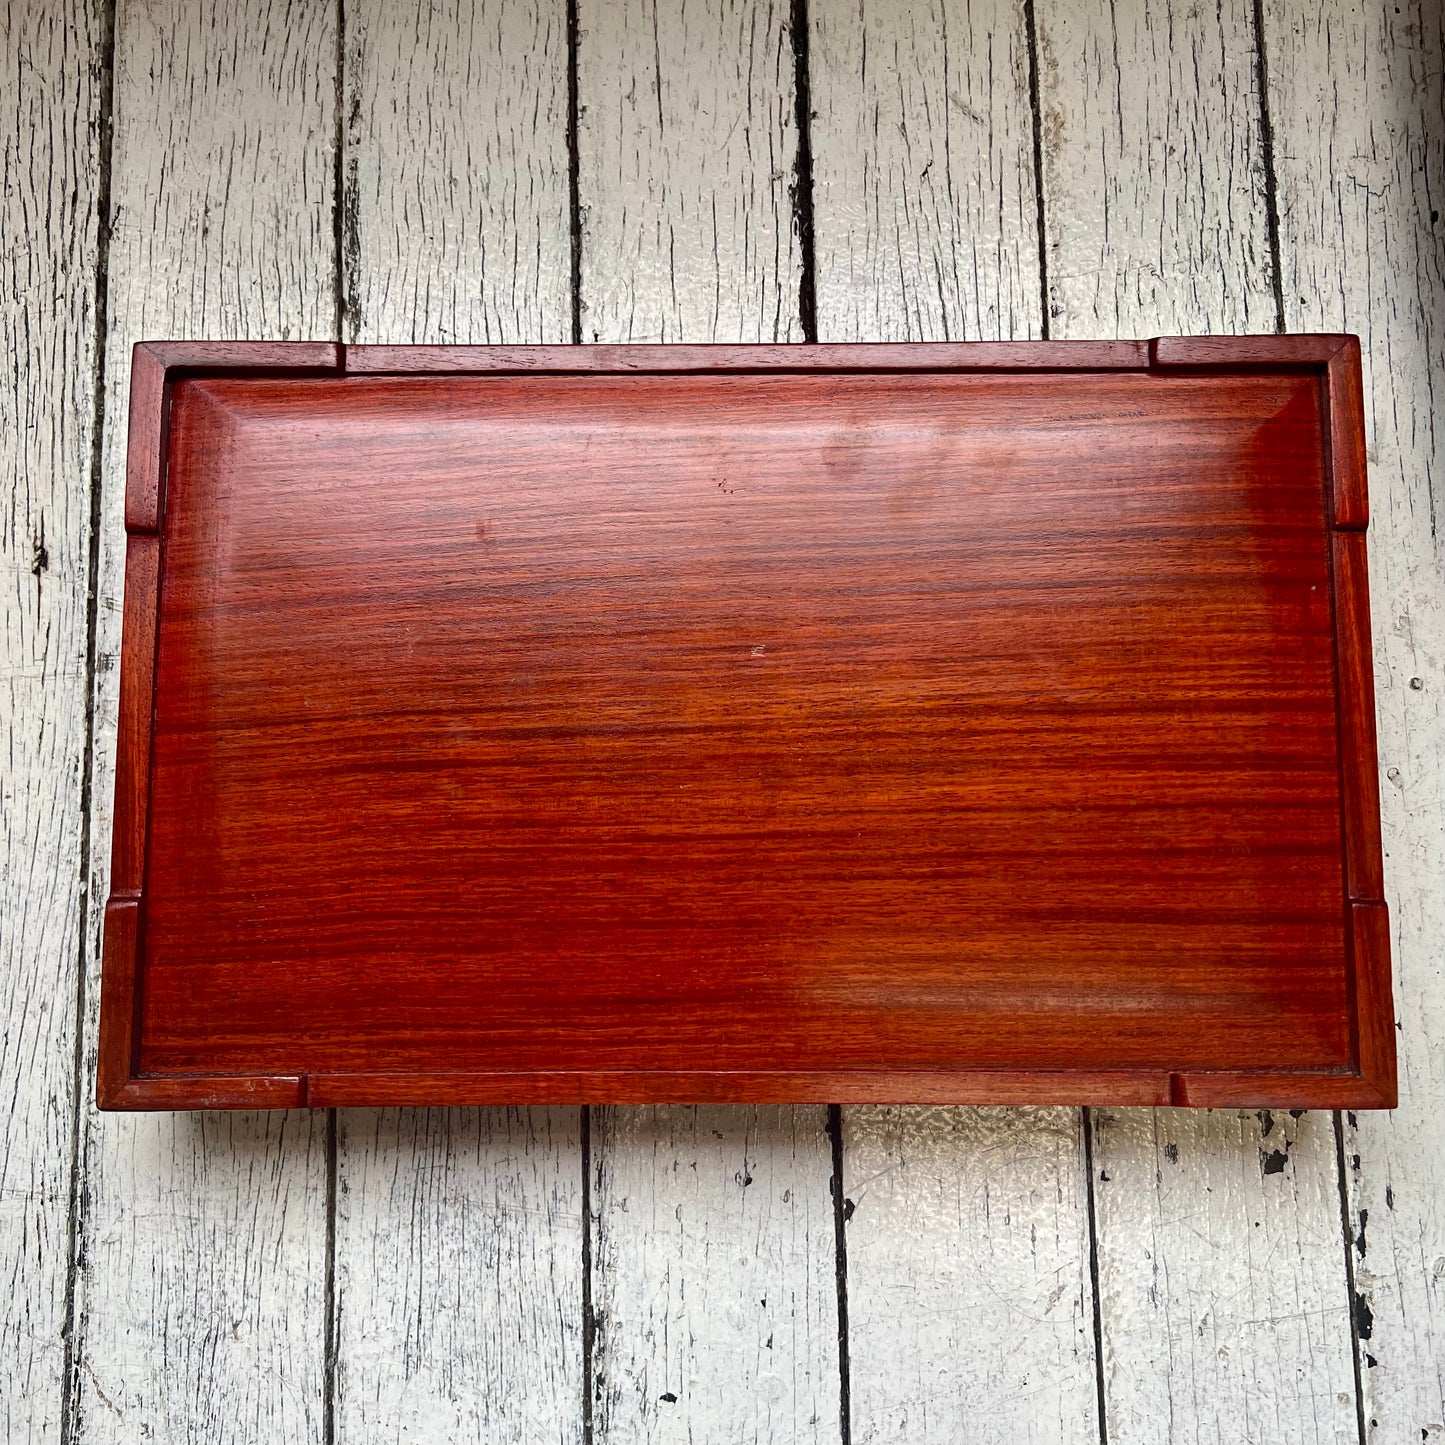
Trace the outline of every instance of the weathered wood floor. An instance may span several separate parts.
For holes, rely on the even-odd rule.
[[[0,1101],[0,1437],[11,1441],[310,1442],[1023,1442],[1445,1442],[1445,296],[1445,16],[1435,0],[700,0],[0,0]],[[1122,336],[1278,328],[1358,330],[1365,339],[1374,509],[1370,540],[1388,879],[1397,974],[1403,1105],[1394,1116],[968,1109],[633,1109],[101,1117],[90,1103],[114,746],[128,346],[139,336],[330,338],[367,341],[824,340]]]

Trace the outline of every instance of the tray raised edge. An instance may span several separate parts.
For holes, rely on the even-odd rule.
[[[1397,1088],[1388,916],[1384,896],[1365,530],[1368,525],[1361,349],[1355,335],[1304,334],[1083,342],[709,346],[351,346],[328,342],[142,341],[133,347],[125,509],[127,539],[111,886],[105,910],[97,1078],[98,1107],[125,1110],[431,1105],[708,1102],[1147,1105],[1354,1109],[1395,1107]],[[1356,1068],[1353,1072],[969,1071],[668,1071],[321,1074],[275,1077],[139,1073],[139,969],[144,931],[144,873],[161,577],[169,382],[181,375],[241,373],[287,375],[407,374],[1002,371],[1203,371],[1255,368],[1318,371],[1327,427],[1327,514],[1330,531],[1352,1041]]]

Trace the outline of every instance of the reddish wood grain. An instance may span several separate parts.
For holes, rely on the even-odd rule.
[[[122,1108],[136,1073],[139,993],[137,970],[139,950],[140,900],[136,897],[111,897],[105,910],[103,941],[104,971],[97,1066],[97,1099],[101,1108]]]
[[[1329,1109],[1368,1109],[1395,1106],[1396,1098],[1393,1069],[1385,1081],[1343,1069],[1336,1073],[1203,1073],[1174,1076],[1170,1102],[1173,1106],[1219,1108]]]
[[[132,351],[127,457],[126,528],[132,534],[158,531],[164,463],[167,448],[168,378],[204,371],[239,373],[278,370],[293,373],[340,371],[342,347],[332,342],[228,342],[172,341],[136,343]]]
[[[1357,1050],[1358,1066],[1362,1082],[1374,1090],[1377,1097],[1366,1106],[1394,1107],[1398,1101],[1395,1016],[1392,997],[1388,909],[1383,902],[1354,902],[1350,906],[1355,988],[1355,1009],[1358,1028]]]
[[[358,374],[519,372],[616,374],[794,370],[861,371],[875,373],[966,370],[1143,370],[1149,368],[1149,343],[1139,341],[975,342],[974,343],[731,345],[445,346],[351,345],[344,347],[344,370]]]
[[[111,897],[139,898],[143,883],[153,713],[155,694],[154,677],[157,642],[161,542],[153,534],[132,534],[127,540],[120,692],[118,716],[116,784],[113,815]]]
[[[1354,901],[1383,901],[1384,889],[1368,579],[1368,563],[1365,533],[1357,531],[1337,531],[1330,536],[1337,621],[1341,758],[1341,788],[1348,897]]]
[[[159,527],[160,477],[165,447],[166,385],[166,367],[156,350],[139,343],[133,350],[130,385],[125,522],[129,533],[154,533]]]
[[[1332,526],[1341,529],[1363,530],[1368,524],[1368,511],[1361,347],[1358,337],[1341,333],[1244,337],[1159,337],[1150,343],[1149,364],[1157,370],[1212,368],[1237,371],[1244,366],[1292,367],[1315,366],[1322,370],[1328,406],[1326,438]]]
[[[116,1107],[281,1103],[766,1099],[1324,1103],[1384,1098],[1377,1033],[1355,1011],[1388,1005],[1388,962],[1355,979],[1345,875],[1370,887],[1372,736],[1363,580],[1326,515],[1329,356],[1313,337],[1289,360],[1275,338],[1244,339],[1237,364],[1142,343],[1069,366],[1054,347],[347,349],[344,375],[170,376],[161,614],[139,974],[106,968],[105,989],[139,997],[133,1085],[108,1097]],[[122,762],[147,796],[135,748]]]
[[[1342,334],[1315,333],[1301,334],[1241,336],[1185,336],[1156,338],[1148,344],[1151,364],[1157,368],[1214,368],[1235,371],[1254,366],[1289,367],[1326,367],[1352,342],[1358,349],[1357,338]]]
[[[1369,521],[1366,468],[1364,408],[1361,349],[1358,337],[1346,336],[1328,363],[1327,384],[1330,415],[1330,463],[1332,495],[1334,503],[1333,523],[1337,528],[1363,530]]]
[[[308,1106],[305,1079],[292,1077],[203,1076],[140,1076],[119,1082],[112,1087],[102,1086],[99,1100],[101,1108],[133,1110],[232,1110],[300,1108]]]
[[[487,1105],[509,1102],[522,1093],[533,1102],[623,1104],[665,1101],[686,1104],[775,1102],[780,1099],[825,1099],[840,1103],[958,1103],[965,1092],[981,1103],[1041,1106],[1092,1100],[1114,1104],[1156,1105],[1170,1102],[1168,1076],[1125,1072],[1002,1072],[930,1073],[886,1070],[742,1071],[594,1071],[432,1075],[360,1074],[312,1075],[308,1082],[308,1102],[315,1106],[336,1107],[399,1104]]]

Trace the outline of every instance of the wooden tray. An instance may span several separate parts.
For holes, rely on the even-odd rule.
[[[1050,1102],[1368,1107],[1394,1104],[1395,1064],[1374,744],[1359,347],[1351,336],[1304,336],[1083,344],[709,348],[421,348],[155,342],[135,349],[126,519],[128,542],[113,876],[106,921],[98,1097],[112,1108],[665,1100]]]

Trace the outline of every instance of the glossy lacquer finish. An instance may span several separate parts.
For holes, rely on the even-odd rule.
[[[1027,1100],[1373,1106],[1394,1102],[1394,1066],[1371,699],[1358,351],[1350,337],[999,347],[437,349],[154,346],[136,352],[114,893],[108,912],[99,1094],[112,1107],[173,1107],[520,1100]]]

